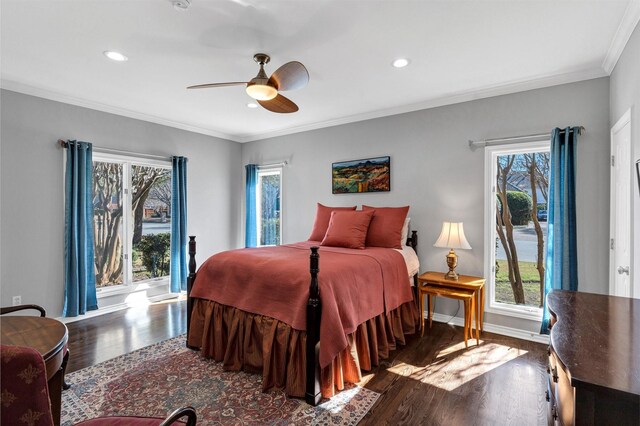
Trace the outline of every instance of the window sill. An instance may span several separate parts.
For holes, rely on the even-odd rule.
[[[530,320],[540,322],[542,319],[542,309],[538,308],[530,307],[516,307],[512,305],[503,304],[495,303],[491,303],[485,310],[490,313]]]

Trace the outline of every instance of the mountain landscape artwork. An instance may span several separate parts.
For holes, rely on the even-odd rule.
[[[374,192],[386,192],[390,191],[390,156],[385,156],[366,159],[332,163],[332,190],[333,194]]]

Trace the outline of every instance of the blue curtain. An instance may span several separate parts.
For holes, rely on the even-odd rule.
[[[183,157],[175,156],[172,159],[172,191],[171,214],[171,235],[170,258],[170,288],[171,292],[176,293],[186,289],[187,279],[187,185],[187,158]]]
[[[62,315],[66,317],[76,316],[98,308],[96,294],[94,255],[93,212],[93,179],[92,146],[89,142],[68,141],[65,177],[65,218],[64,277],[65,289],[63,311]]]
[[[551,135],[548,216],[547,249],[545,264],[545,295],[541,333],[548,334],[549,314],[546,302],[546,295],[553,289],[578,290],[577,261],[576,224],[575,181],[576,150],[578,131],[578,127],[568,128],[562,130],[558,128],[554,129]]]
[[[245,205],[246,213],[245,240],[245,247],[257,247],[257,222],[256,213],[257,209],[256,200],[256,191],[258,176],[258,166],[254,164],[249,164],[245,166],[246,172],[246,201]]]

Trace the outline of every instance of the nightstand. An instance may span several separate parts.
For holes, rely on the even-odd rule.
[[[483,329],[484,305],[484,296],[485,278],[474,276],[460,275],[458,280],[450,280],[445,278],[445,273],[441,272],[428,271],[418,276],[419,302],[421,313],[423,332],[424,334],[424,303],[423,299],[424,295],[428,295],[428,305],[429,325],[431,326],[433,312],[432,305],[432,297],[437,296],[449,297],[465,302],[465,346],[467,343],[467,335],[471,334],[471,318],[475,315],[476,340],[479,345],[479,334]]]

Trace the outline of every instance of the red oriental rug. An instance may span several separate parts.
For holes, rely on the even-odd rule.
[[[200,425],[254,425],[275,424],[356,425],[370,409],[380,395],[373,391],[357,386],[347,389],[316,407],[309,406],[303,400],[289,398],[281,391],[261,392],[261,375],[224,371],[221,364],[202,357],[196,352],[186,348],[183,335],[69,374],[65,377],[72,388],[63,392],[62,411],[62,425],[67,426],[86,419],[107,415],[137,415],[163,417],[178,407],[190,405],[196,409]]]

